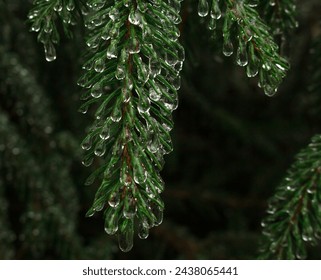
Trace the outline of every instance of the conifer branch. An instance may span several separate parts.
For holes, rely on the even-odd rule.
[[[208,28],[213,31],[216,30],[216,21],[223,17],[223,25],[222,29],[223,35],[223,54],[230,57],[234,51],[234,45],[238,45],[236,55],[236,61],[239,66],[246,67],[246,73],[248,77],[254,77],[258,75],[259,79],[258,86],[262,88],[267,96],[273,96],[276,92],[286,73],[289,68],[289,64],[284,58],[279,55],[278,47],[272,38],[269,27],[263,22],[258,13],[254,8],[255,4],[244,1],[225,0],[225,1],[212,0],[210,6],[206,0],[199,0],[198,13],[201,17],[205,17],[210,13]],[[223,7],[225,12],[222,14]]]
[[[321,213],[320,209],[321,197],[321,190],[320,186],[321,174],[321,160],[320,156],[321,148],[321,135],[317,135],[312,138],[311,143],[296,156],[296,160],[287,172],[286,178],[282,181],[275,194],[270,200],[267,211],[268,215],[262,222],[264,238],[263,237],[260,253],[260,258],[265,259],[303,259],[307,257],[306,248],[307,244],[316,245],[321,236]]]
[[[31,24],[31,31],[38,33],[38,41],[42,43],[44,47],[46,60],[50,62],[56,59],[56,50],[54,44],[59,44],[60,36],[58,31],[57,20],[60,19],[64,30],[67,35],[71,38],[72,34],[70,30],[70,26],[76,24],[76,18],[81,15],[80,10],[83,6],[83,0],[34,0],[33,7],[28,14],[28,18]]]
[[[296,5],[294,0],[265,0],[259,2],[259,8],[263,9],[265,19],[271,28],[275,36],[280,36],[285,40],[284,36],[294,29],[298,27],[298,22],[296,18]]]
[[[96,104],[96,119],[88,135],[82,143],[83,149],[88,151],[83,161],[84,166],[90,166],[96,156],[102,158],[104,163],[87,179],[87,184],[91,184],[96,177],[102,177],[102,182],[96,194],[93,205],[86,215],[90,216],[104,209],[105,221],[105,230],[109,235],[118,232],[120,250],[128,251],[132,248],[135,224],[137,224],[139,238],[147,238],[150,228],[161,223],[164,204],[160,197],[164,184],[159,173],[164,163],[163,156],[173,150],[169,132],[173,126],[170,115],[178,106],[177,91],[180,87],[180,72],[184,58],[184,50],[177,40],[179,35],[176,25],[181,20],[179,14],[180,0],[168,1],[124,0],[122,1],[88,1],[87,4],[91,10],[85,24],[90,31],[87,44],[90,49],[84,68],[87,72],[79,79],[79,85],[89,89],[81,98],[87,101],[81,106],[80,111],[86,113],[89,106]]]

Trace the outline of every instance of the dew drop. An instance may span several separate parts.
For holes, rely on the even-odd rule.
[[[246,44],[243,43],[245,42],[240,42],[237,51],[236,61],[239,66],[243,66],[243,67],[247,65],[248,63],[248,57],[246,48]]]
[[[105,154],[106,150],[106,146],[104,142],[105,141],[101,141],[97,143],[95,147],[94,154],[99,157],[101,157]]]
[[[210,15],[212,19],[216,20],[220,19],[222,15],[219,5],[219,1],[215,0],[213,2],[212,0],[212,5]]]
[[[114,191],[116,192],[112,192],[110,196],[109,195],[108,204],[113,208],[117,208],[120,203],[121,193],[118,191]]]
[[[125,219],[122,224],[121,223],[119,234],[118,232],[118,237],[119,247],[123,252],[127,252],[131,250],[133,246],[134,225],[134,224],[132,219]]]
[[[131,24],[136,25],[140,25],[142,20],[141,17],[141,15],[138,9],[134,10],[136,9],[131,9],[131,12],[129,14],[128,19]]]
[[[84,159],[83,158],[82,164],[87,167],[89,167],[93,162],[93,158],[92,157],[88,157]]]
[[[91,96],[95,98],[98,98],[102,96],[102,89],[100,83],[97,83],[92,87],[91,92]]]
[[[102,73],[105,69],[105,62],[103,58],[100,58],[96,60],[94,64],[94,70],[99,73]]]
[[[224,38],[223,49],[223,54],[226,56],[231,56],[233,53],[234,49],[232,41],[231,42],[229,38]]]
[[[49,62],[51,62],[55,60],[56,58],[56,50],[52,42],[46,42],[48,43],[44,44],[45,54],[46,60]]]
[[[147,172],[145,168],[141,163],[136,160],[134,167],[134,181],[138,184],[142,184],[146,182],[147,178]]]
[[[152,101],[156,101],[160,100],[161,94],[160,90],[159,89],[159,88],[154,89],[152,86],[149,91],[149,97]]]
[[[118,211],[117,213],[114,209],[110,208],[106,213],[105,218],[105,223],[104,228],[106,233],[110,235],[112,235],[116,233],[118,229]]]
[[[117,49],[117,41],[111,41],[111,42],[107,50],[107,59],[117,58],[118,54]]]
[[[110,138],[110,128],[109,124],[106,123],[102,128],[100,133],[99,135],[102,140],[106,140]]]
[[[127,219],[133,219],[136,214],[137,210],[137,206],[136,201],[133,197],[126,197],[126,199],[124,205],[123,212],[123,216]]]
[[[92,139],[90,135],[88,135],[88,137],[87,135],[83,141],[82,141],[81,145],[82,149],[87,150],[89,150],[92,146]]]
[[[146,227],[146,223],[143,223],[143,222],[139,224],[138,235],[140,239],[146,239],[149,235],[149,229],[147,225]]]
[[[113,122],[119,122],[122,118],[122,112],[120,108],[119,104],[116,104],[114,108],[110,117]]]
[[[209,11],[209,5],[207,0],[199,0],[198,7],[198,14],[200,17],[204,17],[208,15]]]
[[[140,96],[139,94],[139,99],[137,107],[139,113],[141,114],[145,114],[149,112],[150,108],[150,100],[143,92]]]

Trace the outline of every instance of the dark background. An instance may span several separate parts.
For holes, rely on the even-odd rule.
[[[260,222],[264,216],[267,202],[299,150],[308,144],[311,137],[321,131],[320,104],[320,91],[309,91],[315,71],[320,71],[320,65],[315,65],[312,50],[314,40],[320,33],[320,1],[309,0],[298,4],[298,18],[300,25],[287,39],[286,55],[291,62],[291,69],[275,97],[269,99],[257,86],[257,79],[247,79],[244,69],[234,64],[235,58],[224,58],[221,49],[221,33],[209,40],[211,34],[206,29],[206,25],[196,14],[196,1],[185,1],[183,6],[184,20],[180,27],[182,33],[181,40],[186,49],[186,59],[182,76],[179,107],[174,113],[175,128],[172,132],[174,151],[165,158],[166,164],[162,174],[167,186],[162,196],[165,202],[164,222],[159,226],[152,229],[147,240],[141,240],[135,237],[134,247],[130,253],[121,253],[117,246],[117,238],[108,236],[104,231],[102,214],[89,218],[84,217],[92,202],[98,183],[91,186],[84,186],[85,179],[97,166],[86,168],[81,165],[81,152],[80,143],[93,119],[93,110],[84,115],[78,112],[81,90],[75,83],[81,74],[82,55],[85,50],[83,39],[84,33],[80,25],[74,27],[74,39],[63,38],[57,50],[58,59],[50,64],[45,61],[42,45],[37,43],[36,34],[28,31],[30,27],[26,21],[28,12],[31,7],[30,1],[0,1],[0,259],[253,259],[257,257],[261,233]],[[310,248],[310,258],[321,258],[318,248]]]

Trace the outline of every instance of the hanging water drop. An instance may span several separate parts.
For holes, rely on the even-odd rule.
[[[141,17],[141,15],[138,9],[134,9],[133,7],[130,12],[128,18],[129,22],[134,25],[140,25],[142,20]]]
[[[110,126],[107,122],[102,128],[100,133],[99,135],[101,139],[105,141],[106,140],[110,138]]]
[[[220,19],[222,15],[219,5],[219,1],[217,0],[213,0],[212,3],[211,11],[210,14],[211,18],[216,20]]]
[[[104,228],[106,233],[110,235],[112,235],[116,233],[118,229],[118,212],[116,211],[112,208],[111,208],[107,210],[105,216],[105,223]]]
[[[239,45],[237,50],[236,61],[238,65],[243,67],[247,65],[248,63],[248,56],[246,47],[246,43],[245,43],[240,39]]]
[[[99,157],[101,157],[105,154],[106,150],[106,146],[104,142],[105,141],[99,141],[96,145],[95,147],[94,154]]]
[[[146,239],[149,235],[149,229],[147,225],[145,224],[147,223],[141,222],[139,225],[138,231],[138,235],[140,239]]]
[[[95,98],[98,98],[102,96],[102,88],[100,84],[101,83],[97,83],[92,87],[91,92],[91,96]]]
[[[47,61],[50,62],[54,61],[56,58],[56,51],[54,46],[52,42],[51,43],[50,41],[45,44],[44,43],[45,55]]]
[[[112,40],[107,50],[107,59],[117,58],[118,54],[117,47],[117,42],[116,40]]]
[[[94,66],[94,70],[99,73],[102,73],[105,69],[105,63],[104,58],[99,58],[95,61]]]
[[[119,104],[115,104],[115,106],[110,117],[113,122],[119,122],[121,120],[122,116],[122,112],[120,108]]]
[[[124,204],[123,212],[123,216],[127,219],[133,219],[136,214],[137,210],[137,205],[136,200],[132,197],[126,197]]]
[[[122,62],[120,62],[117,67],[115,75],[116,79],[121,80],[123,80],[125,78],[126,74],[124,64],[123,66]]]
[[[82,149],[87,150],[89,150],[92,146],[92,140],[91,135],[87,135],[83,141],[82,141],[81,145]]]
[[[137,158],[133,159],[134,163],[133,161],[134,167],[133,165],[134,181],[138,184],[142,184],[146,182],[147,176],[147,172],[143,164],[139,162],[140,161]]]
[[[232,41],[228,38],[225,37],[224,39],[223,46],[223,54],[226,56],[231,56],[233,53],[234,49]]]
[[[152,86],[149,91],[149,97],[152,101],[156,101],[160,100],[161,94],[159,91],[160,90],[155,90]]]
[[[113,192],[112,192],[109,197],[108,202],[108,203],[112,208],[116,208],[120,204],[121,194],[118,190]]]
[[[198,7],[198,15],[202,17],[204,17],[208,15],[209,11],[209,5],[207,0],[199,0]]]
[[[118,235],[119,248],[124,252],[127,252],[131,250],[133,246],[134,225],[134,223],[132,219],[125,219],[120,226],[119,232]]]

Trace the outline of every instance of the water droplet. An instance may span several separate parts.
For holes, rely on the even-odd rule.
[[[112,208],[111,208],[106,211],[105,219],[105,223],[104,227],[105,231],[107,234],[112,235],[116,233],[118,229],[118,212],[116,211]]]
[[[128,52],[131,54],[135,54],[140,52],[140,44],[136,37],[132,37],[129,43],[128,48]]]
[[[156,101],[160,100],[161,94],[160,90],[155,85],[155,88],[151,87],[149,90],[149,97],[152,101]]]
[[[112,112],[110,117],[113,122],[119,122],[122,118],[122,112],[120,107],[119,105],[121,104],[115,104],[115,106]]]
[[[92,217],[95,213],[96,212],[92,209],[89,209],[85,215],[87,217]]]
[[[99,157],[101,157],[105,154],[106,150],[106,146],[104,141],[99,141],[96,145],[95,147],[94,154]]]
[[[133,219],[136,214],[137,210],[137,205],[136,201],[133,197],[129,197],[127,196],[124,203],[123,214],[123,216],[127,219]]]
[[[241,38],[239,44],[237,51],[236,61],[239,66],[243,66],[243,67],[247,65],[248,63],[248,57],[247,52],[246,45],[242,40]]]
[[[264,91],[265,94],[270,97],[274,96],[277,92],[277,88],[274,87],[269,84],[265,84],[263,87]]]
[[[208,27],[208,29],[211,30],[215,30],[216,28],[216,20],[212,18],[209,20]]]
[[[96,60],[94,64],[94,70],[99,73],[102,73],[105,69],[105,63],[104,58],[100,58]]]
[[[135,158],[134,165],[134,181],[138,184],[142,184],[146,182],[147,176],[147,172],[143,164],[141,163],[136,159]]]
[[[92,87],[91,92],[91,96],[95,98],[98,98],[102,96],[102,89],[100,83],[97,83]]]
[[[90,135],[88,135],[88,137],[87,135],[83,141],[82,141],[81,145],[82,149],[87,150],[89,150],[92,146],[92,139]]]
[[[124,65],[121,63],[119,63],[117,67],[115,75],[116,79],[121,80],[123,80],[125,78],[126,74]]]
[[[56,51],[54,46],[52,42],[46,42],[48,43],[44,44],[45,54],[46,60],[49,62],[51,62],[55,60],[56,58]]]
[[[117,41],[113,40],[110,44],[107,50],[107,59],[117,58],[118,54],[117,47]]]
[[[222,15],[219,5],[219,1],[214,0],[213,2],[212,0],[212,5],[210,15],[212,19],[216,20],[220,19]]]
[[[44,28],[44,32],[49,34],[50,33],[51,33],[53,29],[53,24],[52,26],[51,19],[49,18],[47,18],[46,22],[45,20]]]
[[[117,191],[112,192],[110,196],[109,195],[108,203],[111,207],[116,208],[120,204],[121,192],[117,190]]]
[[[169,51],[165,53],[165,61],[168,65],[173,66],[177,63],[178,60],[176,51]]]
[[[204,17],[208,15],[209,9],[209,5],[207,0],[199,0],[198,7],[198,15],[202,17]]]
[[[106,140],[110,138],[110,126],[107,122],[102,128],[100,134],[101,135],[99,135],[102,140]]]
[[[225,37],[224,36],[223,49],[223,54],[226,56],[231,56],[233,53],[234,49],[232,41],[229,38]]]
[[[270,0],[269,2],[270,6],[275,6],[276,4],[276,0]]]
[[[93,162],[93,157],[87,157],[83,159],[82,164],[87,167],[89,167]]]
[[[34,32],[39,32],[41,27],[41,21],[38,20],[34,22],[31,27],[31,31]]]
[[[149,227],[146,226],[146,223],[143,223],[143,222],[139,224],[138,235],[140,239],[146,239],[149,235]]]
[[[140,25],[142,20],[141,17],[140,11],[138,9],[134,10],[136,9],[131,9],[131,10],[128,17],[129,22],[134,25]]]
[[[156,218],[155,225],[156,226],[160,225],[162,223],[163,219],[163,210],[158,206],[156,206],[153,210],[153,212]]]
[[[112,21],[116,21],[114,20],[118,19],[119,15],[119,9],[118,11],[117,7],[112,8],[109,12],[109,16]]]
[[[151,58],[149,61],[149,65],[150,73],[151,77],[154,78],[161,73],[161,66],[159,62],[155,59]]]
[[[118,237],[119,247],[123,252],[127,252],[131,250],[133,246],[134,225],[134,224],[132,219],[125,219],[122,223],[119,230]]]
[[[66,9],[69,11],[73,11],[75,8],[75,4],[73,0],[68,0],[66,5]]]
[[[149,112],[150,108],[150,99],[143,93],[139,95],[139,99],[137,107],[139,113],[141,114],[145,114]]]

